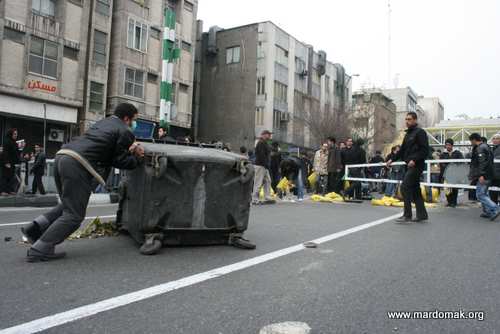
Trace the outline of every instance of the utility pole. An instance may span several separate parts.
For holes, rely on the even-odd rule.
[[[387,62],[388,60],[387,69],[387,85],[389,89],[392,80],[391,76],[391,10],[391,0],[388,0],[387,5],[388,3],[388,10],[387,14],[388,26],[387,25],[388,31],[388,46],[387,44],[388,49],[387,51],[388,53],[387,57],[388,55]]]
[[[172,96],[172,85],[174,65],[174,60],[179,58],[180,50],[175,45],[175,29],[176,19],[174,11],[167,7],[164,13],[164,22],[162,56],[162,73],[160,91],[160,126],[168,127],[171,120],[171,114],[172,104],[171,100]]]

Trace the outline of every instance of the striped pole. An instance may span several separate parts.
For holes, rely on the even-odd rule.
[[[176,21],[175,16],[175,12],[166,7],[164,17],[164,22],[162,54],[162,73],[160,91],[160,126],[167,128],[171,120],[172,98],[172,84],[174,60],[179,58],[180,50],[175,47],[175,27]]]

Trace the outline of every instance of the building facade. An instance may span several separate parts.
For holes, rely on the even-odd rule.
[[[256,137],[265,129],[274,131],[274,140],[291,146],[307,148],[317,146],[324,135],[311,130],[317,128],[318,123],[324,123],[324,114],[346,113],[350,105],[351,79],[340,64],[334,64],[326,60],[326,53],[314,51],[313,47],[297,40],[271,22],[262,22],[223,30],[214,26],[200,37],[199,66],[199,100],[195,124],[200,140],[206,141],[219,140],[237,147],[242,146],[253,147]]]
[[[139,118],[144,122],[153,124],[159,121],[160,91],[164,11],[167,7],[176,12],[176,45],[180,50],[180,57],[176,61],[174,68],[172,96],[173,108],[171,125],[171,136],[177,137],[190,135],[192,122],[193,85],[194,67],[194,48],[196,41],[196,18],[198,6],[197,0],[157,1],[131,0],[115,0],[113,9],[112,38],[109,65],[109,85],[107,99],[107,110],[111,111],[118,103],[127,102],[134,104],[140,112]]]
[[[441,100],[437,97],[429,97],[419,96],[417,100],[419,106],[421,106],[425,113],[426,122],[425,127],[433,127],[435,126],[444,119],[444,106]]]
[[[396,106],[397,113],[396,114],[396,127],[397,131],[406,129],[405,121],[405,117],[408,112],[416,112],[420,123],[424,126],[426,124],[425,115],[423,112],[422,108],[418,108],[418,95],[409,86],[404,88],[386,89],[382,90],[382,93],[391,99]]]
[[[90,88],[90,82],[107,83],[107,73],[106,62],[96,65],[92,49],[95,31],[100,31],[106,39],[101,43],[106,44],[110,33],[112,2],[105,0],[91,1],[73,0],[60,1],[50,0],[5,0],[0,3],[0,129],[2,136],[8,128],[17,128],[21,139],[25,139],[29,150],[35,144],[45,145],[49,156],[55,153],[64,142],[78,133],[88,119],[94,119],[101,110],[93,103],[94,113],[85,113],[86,106],[91,104],[90,97],[95,96]],[[109,50],[105,47],[98,52],[106,54]]]
[[[364,139],[367,149],[367,153],[372,156],[378,151],[383,151],[387,144],[390,144],[395,138],[397,133],[396,128],[396,117],[397,109],[392,100],[381,92],[367,91],[362,92],[355,92],[353,95],[353,108],[350,119],[350,123],[353,131],[353,136]]]

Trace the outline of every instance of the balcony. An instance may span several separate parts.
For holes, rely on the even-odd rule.
[[[277,110],[281,112],[288,112],[288,104],[287,102],[282,100],[274,99],[273,108],[275,110]]]
[[[34,11],[33,11],[31,15],[30,24],[35,31],[44,33],[55,36],[59,36],[60,30],[60,24],[56,21],[54,16],[48,16],[42,15]]]

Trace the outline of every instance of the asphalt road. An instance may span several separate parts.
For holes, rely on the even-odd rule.
[[[320,244],[317,248],[303,249],[239,270],[211,277],[200,282],[135,302],[131,299],[126,305],[47,329],[46,333],[258,333],[261,328],[272,323],[295,321],[307,323],[312,329],[311,333],[491,333],[500,332],[500,265],[499,224],[477,218],[480,209],[468,208],[436,209],[430,212],[431,223],[399,226],[390,221],[360,230],[350,230],[349,234]],[[17,226],[1,226],[1,223],[30,220],[38,210],[28,212],[0,211],[0,328],[6,328],[49,316],[47,322],[58,318],[57,314],[85,305],[95,306],[97,302],[176,280],[184,281],[187,276],[205,273],[212,269],[255,258],[315,239],[398,214],[398,209],[352,204],[319,204],[307,203],[254,207],[246,237],[258,244],[255,251],[240,250],[227,246],[166,248],[159,255],[148,257],[140,255],[136,244],[126,236],[66,242],[60,247],[68,252],[68,258],[56,262],[32,264],[24,262],[26,246],[16,243],[20,236]],[[388,311],[435,311],[484,311],[484,320],[389,320]],[[90,208],[88,215],[111,215],[115,207]],[[6,236],[14,237],[14,241],[4,242]]]

